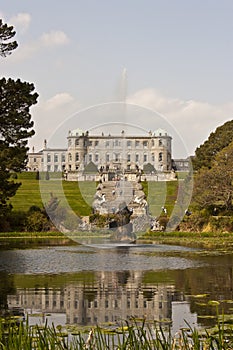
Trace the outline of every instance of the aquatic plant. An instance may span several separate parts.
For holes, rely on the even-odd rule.
[[[0,350],[106,350],[104,349],[112,350],[192,350],[213,349],[220,350],[233,349],[233,328],[229,325],[225,326],[224,321],[219,321],[215,329],[201,331],[191,328],[189,324],[174,335],[171,334],[170,329],[165,329],[158,323],[145,322],[147,320],[139,320],[125,321],[121,325],[115,326],[111,325],[110,328],[103,328],[99,326],[92,327],[83,331],[79,330],[71,334],[68,330],[61,326],[49,326],[46,324],[42,326],[30,326],[28,322],[19,322],[15,317],[7,320],[0,319]]]

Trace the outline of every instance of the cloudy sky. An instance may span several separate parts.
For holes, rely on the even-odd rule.
[[[38,1],[20,0],[10,0],[0,3],[0,13],[3,21],[14,26],[17,33],[18,49],[9,57],[0,61],[1,75],[33,82],[40,97],[38,103],[32,110],[36,133],[29,143],[39,151],[45,138],[49,140],[49,144],[52,148],[54,132],[59,129],[66,135],[70,125],[87,130],[104,123],[121,121],[149,131],[166,126],[173,139],[173,158],[179,158],[194,153],[196,147],[205,141],[210,133],[225,122],[233,118],[233,0],[97,0],[42,0]],[[101,104],[113,107],[114,113],[101,113]],[[116,101],[127,101],[128,108],[119,108],[116,114]],[[61,147],[66,145],[65,136],[59,139]],[[141,113],[132,112],[137,105]],[[109,125],[110,130],[114,124]]]

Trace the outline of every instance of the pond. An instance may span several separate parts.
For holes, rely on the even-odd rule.
[[[233,313],[233,254],[222,255],[218,253],[176,246],[160,245],[136,245],[119,245],[87,246],[79,245],[7,250],[0,250],[0,307],[10,309],[20,307],[24,309],[29,318],[30,324],[41,323],[47,320],[48,324],[54,323],[56,325],[75,324],[81,326],[121,322],[130,318],[154,320],[171,326],[173,333],[185,326],[187,321],[192,327],[207,327],[215,322],[216,310],[216,301],[220,302],[218,308],[220,313],[229,314]]]

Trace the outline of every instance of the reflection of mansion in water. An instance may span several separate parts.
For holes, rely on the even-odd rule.
[[[76,323],[81,325],[120,321],[125,320],[130,317],[145,318],[152,320],[167,320],[171,319],[172,307],[172,301],[178,297],[175,293],[173,285],[163,283],[153,284],[142,284],[142,272],[133,272],[124,271],[110,273],[102,272],[98,274],[98,280],[83,284],[69,284],[64,287],[54,289],[50,288],[33,288],[17,289],[16,295],[8,295],[8,307],[22,307],[26,310],[32,310],[32,312],[65,314],[66,324],[72,324]]]
[[[83,172],[90,163],[99,170],[110,172],[115,172],[134,173],[139,170],[143,170],[146,166],[152,172],[170,172],[172,168],[171,142],[172,138],[164,130],[160,129],[154,132],[150,132],[146,135],[142,136],[133,136],[127,135],[123,129],[118,137],[110,134],[92,135],[87,131],[85,132],[77,129],[68,132],[68,147],[65,149],[55,149],[49,148],[45,139],[43,150],[38,152],[34,152],[29,153],[28,170],[33,171],[50,171],[55,172],[59,171],[76,172]]]

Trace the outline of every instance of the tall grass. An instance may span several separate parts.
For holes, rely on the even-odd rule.
[[[97,326],[89,330],[89,334],[78,331],[74,334],[69,333],[60,326],[55,327],[46,325],[42,326],[29,326],[28,322],[24,323],[9,322],[0,321],[0,350],[56,350],[102,350],[106,349],[113,350],[188,350],[214,349],[212,350],[232,349],[233,345],[233,336],[232,329],[226,331],[223,324],[218,324],[216,332],[211,334],[207,332],[200,333],[195,329],[189,327],[182,329],[176,334],[172,336],[169,330],[165,332],[158,324],[148,324],[144,321],[140,322],[133,321],[132,323],[126,322],[117,328],[113,329],[104,329]]]

